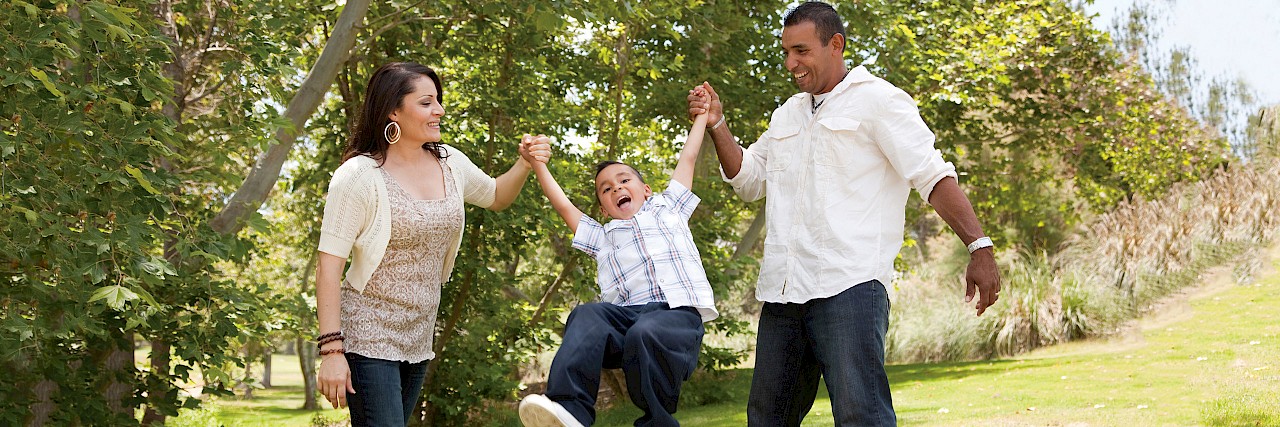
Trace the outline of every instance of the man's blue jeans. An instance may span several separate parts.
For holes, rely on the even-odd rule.
[[[888,326],[889,306],[886,290],[877,280],[856,285],[832,297],[812,300],[802,304],[766,303],[763,307],[759,325],[755,368],[748,407],[748,425],[763,427],[798,426],[812,406],[821,376],[825,378],[836,426],[894,426],[896,422],[886,373],[884,369],[885,341]]]
[[[351,371],[353,387],[357,393],[347,393],[352,427],[404,427],[415,412],[427,370],[428,361],[412,363],[371,358],[352,353],[345,353]]]

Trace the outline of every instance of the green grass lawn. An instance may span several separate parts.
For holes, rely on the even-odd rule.
[[[1158,308],[1130,332],[1112,339],[1053,346],[1007,360],[954,363],[898,365],[888,367],[900,425],[946,426],[953,425],[1153,426],[1175,425],[1280,426],[1280,277],[1271,271],[1257,284],[1234,286],[1228,273],[1208,277],[1209,285],[1197,295],[1175,299]],[[301,387],[281,376],[298,377],[296,359],[282,357],[275,361],[278,388],[256,391],[254,400],[220,399],[204,415],[230,426],[272,425],[278,427],[308,425],[315,412],[296,410],[302,403]],[[745,402],[750,380],[750,370],[734,371],[725,382],[712,385],[690,384],[686,387],[713,386],[731,390],[729,400],[718,404],[682,407],[677,416],[687,426],[741,426],[745,424]],[[601,413],[597,426],[627,426],[641,413],[626,403]],[[805,426],[833,426],[825,390],[821,390]],[[508,411],[498,411],[490,425],[517,425],[513,401]],[[327,409],[324,416],[335,417],[342,412]]]
[[[272,355],[272,388],[254,389],[251,398],[236,397],[228,398],[212,398],[206,401],[203,409],[196,411],[183,410],[178,418],[170,420],[167,424],[172,427],[206,427],[219,426],[234,427],[263,426],[284,427],[313,425],[313,419],[335,420],[348,418],[346,411],[331,410],[321,398],[321,405],[325,410],[317,411],[301,409],[304,402],[304,391],[300,367],[296,356],[282,355]]]

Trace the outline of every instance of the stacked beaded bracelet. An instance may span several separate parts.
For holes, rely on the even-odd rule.
[[[320,356],[325,356],[329,354],[342,354],[346,351],[342,348],[333,348],[331,349],[320,350],[319,353]]]
[[[338,332],[334,332],[323,334],[316,338],[318,348],[330,342],[339,341],[344,341],[346,336],[340,331],[336,331]]]

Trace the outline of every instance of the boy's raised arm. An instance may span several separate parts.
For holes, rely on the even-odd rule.
[[[708,115],[704,113],[696,116],[684,146],[680,154],[678,162],[672,177],[673,180],[680,183],[686,188],[692,190],[692,183],[697,159],[701,149],[702,142],[704,138]],[[697,88],[695,92],[704,90],[701,88]]]
[[[525,159],[531,164],[541,188],[553,207],[566,223],[572,232],[576,233],[580,219],[585,214],[575,206],[567,196],[551,174],[544,160],[530,156]],[[526,136],[525,143],[530,145],[545,144],[549,145],[549,138],[540,135],[536,137]]]

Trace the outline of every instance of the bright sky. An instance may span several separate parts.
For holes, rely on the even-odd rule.
[[[1160,40],[1165,49],[1174,46],[1187,46],[1203,71],[1208,75],[1242,76],[1258,93],[1262,105],[1280,104],[1280,0],[1096,0],[1085,8],[1088,12],[1099,14],[1094,19],[1096,28],[1107,29],[1115,16],[1137,2],[1155,3],[1154,10],[1170,12]]]

